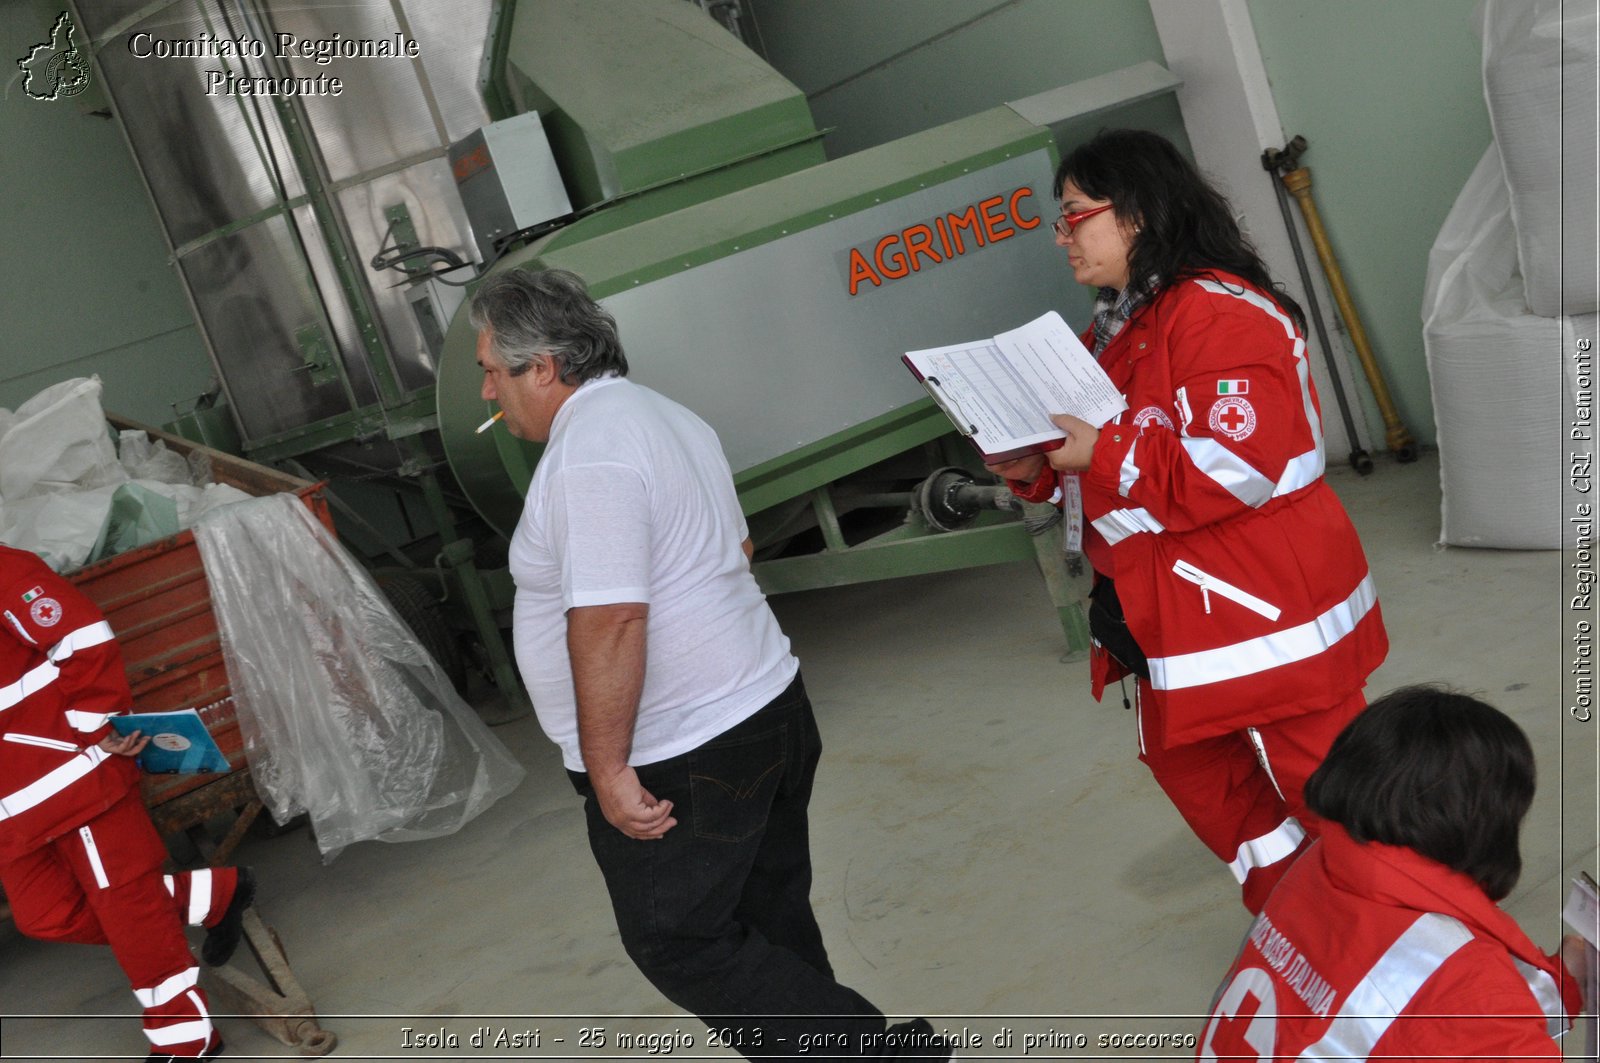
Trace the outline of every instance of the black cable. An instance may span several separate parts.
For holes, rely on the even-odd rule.
[[[448,265],[447,272],[460,268],[468,264],[454,252],[445,248],[429,246],[422,246],[406,250],[396,248],[394,253],[386,257],[382,249],[371,259],[371,266],[374,270],[395,269],[413,276],[425,275],[432,272],[421,267],[413,269],[400,266],[399,263],[418,257],[427,255]]]

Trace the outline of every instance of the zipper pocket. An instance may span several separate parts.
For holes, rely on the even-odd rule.
[[[1197,585],[1201,589],[1206,613],[1211,614],[1210,594],[1215,593],[1244,607],[1270,620],[1276,621],[1281,614],[1280,609],[1235,586],[1207,573],[1187,561],[1179,560],[1173,564],[1173,572],[1181,578]]]
[[[72,743],[43,737],[13,733],[7,733],[2,736],[5,741],[51,749],[77,754],[83,752],[82,747]]]

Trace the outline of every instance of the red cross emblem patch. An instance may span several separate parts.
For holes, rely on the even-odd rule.
[[[1140,410],[1133,418],[1133,423],[1142,430],[1152,424],[1158,424],[1169,430],[1176,430],[1173,422],[1169,415],[1158,406],[1152,405]]]
[[[1209,416],[1209,425],[1212,430],[1236,441],[1243,440],[1252,434],[1257,424],[1256,414],[1248,399],[1241,396],[1228,396],[1217,400],[1211,408]]]
[[[30,607],[30,614],[33,621],[41,627],[51,627],[60,621],[62,614],[62,607],[56,599],[49,597],[41,597],[32,601]]]

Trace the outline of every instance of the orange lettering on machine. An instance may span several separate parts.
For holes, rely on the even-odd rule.
[[[910,225],[853,248],[848,253],[847,283],[850,296],[856,296],[865,282],[874,288],[917,272],[927,266],[936,265],[1039,226],[1042,220],[1037,210],[1025,217],[1022,204],[1034,195],[1031,187],[1025,185]]]

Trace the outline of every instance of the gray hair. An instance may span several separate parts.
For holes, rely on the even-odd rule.
[[[627,375],[628,367],[613,316],[592,299],[583,280],[572,272],[556,269],[537,271],[516,267],[496,274],[482,282],[472,299],[468,320],[476,330],[491,329],[491,348],[513,376],[524,374],[539,356],[549,355],[558,358],[560,380],[573,386],[606,374]]]

